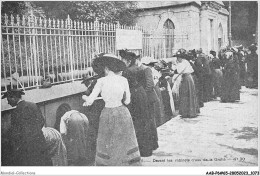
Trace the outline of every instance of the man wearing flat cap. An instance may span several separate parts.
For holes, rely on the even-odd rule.
[[[42,130],[43,125],[44,127],[44,118],[40,110],[35,103],[29,102],[22,100],[22,97],[25,93],[21,90],[15,89],[11,89],[3,94],[2,99],[7,98],[8,103],[13,107],[17,107],[12,111],[11,118],[11,126],[10,130],[8,134],[9,139],[12,145],[12,155],[8,157],[10,157],[10,165],[17,166],[38,166],[51,165],[51,161],[47,154],[46,148],[47,148],[45,139]]]

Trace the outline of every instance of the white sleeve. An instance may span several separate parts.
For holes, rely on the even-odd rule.
[[[131,100],[131,96],[128,82],[125,78],[125,98],[124,102],[127,106],[129,104]]]
[[[177,66],[177,71],[179,74],[183,72],[186,66],[183,61],[182,63],[178,63]]]
[[[187,60],[183,60],[181,64],[180,62],[177,66],[177,71],[179,74],[182,73],[193,73],[194,71],[192,67],[188,61]]]

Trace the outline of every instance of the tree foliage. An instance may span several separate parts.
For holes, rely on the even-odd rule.
[[[4,14],[7,14],[8,16],[13,15],[13,16],[20,15],[30,15],[32,13],[36,16],[41,17],[45,17],[44,11],[43,11],[41,7],[36,6],[35,4],[28,1],[3,1],[1,5],[1,15],[3,18]]]
[[[77,18],[84,20],[93,20],[97,17],[100,21],[109,22],[118,21],[122,24],[126,24],[130,25],[135,17],[135,11],[136,7],[135,2],[131,1],[109,1],[105,2],[99,1],[83,1],[79,2],[75,2],[79,13],[77,13]]]
[[[2,16],[5,14],[9,15],[13,14],[14,15],[18,15],[25,14],[26,10],[27,10],[25,2],[21,1],[5,1],[1,2],[1,12]]]
[[[115,22],[119,20],[120,24],[131,25],[135,17],[136,2],[130,1],[6,1],[2,3],[2,17],[5,13],[9,15],[11,14],[15,15],[19,14],[20,15],[26,15],[32,13],[36,16],[41,17],[51,18],[66,19],[70,14],[70,18],[74,20],[93,21],[97,19],[103,22]]]

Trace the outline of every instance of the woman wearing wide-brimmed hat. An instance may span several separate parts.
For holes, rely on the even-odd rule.
[[[98,133],[96,155],[95,162],[97,166],[117,166],[140,165],[140,154],[133,124],[131,115],[128,109],[125,105],[128,105],[130,102],[130,92],[128,83],[127,79],[121,76],[116,74],[117,73],[124,70],[124,64],[116,56],[104,54],[97,58],[92,62],[99,62],[104,69],[105,76],[98,79],[96,84],[91,94],[87,98],[86,96],[82,97],[85,101],[84,106],[89,106],[93,104],[93,103],[100,93],[102,97],[105,102],[105,106],[101,113]]]
[[[185,50],[183,49],[179,49],[175,55],[176,58],[177,56],[177,65],[176,69],[178,74],[183,77],[180,86],[180,95],[179,100],[180,98],[179,113],[182,118],[193,118],[197,116],[199,112],[199,107],[197,99],[195,86],[193,78],[191,74],[194,70],[190,64],[186,59],[188,57]]]
[[[156,130],[156,128],[151,128],[151,126],[154,126],[154,122],[149,114],[148,103],[148,98],[142,83],[145,82],[145,74],[143,70],[138,66],[137,67],[136,61],[140,56],[135,54],[135,53],[124,50],[120,50],[120,55],[125,63],[127,67],[125,71],[123,72],[123,76],[127,78],[129,84],[131,95],[131,103],[127,106],[132,116],[138,142],[140,153],[142,157],[148,157],[152,155],[153,149],[153,130]]]

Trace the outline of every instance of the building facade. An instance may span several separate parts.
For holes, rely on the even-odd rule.
[[[166,39],[166,51],[173,53],[180,48],[191,49],[197,49],[202,48],[205,53],[209,53],[210,50],[218,51],[222,47],[228,45],[228,16],[229,14],[224,5],[221,1],[174,1],[143,1],[138,3],[137,8],[138,16],[135,22],[139,25],[144,27],[145,29],[150,30],[157,34],[164,34]],[[187,39],[184,43],[182,40],[187,35]],[[168,36],[174,36],[170,38]]]

